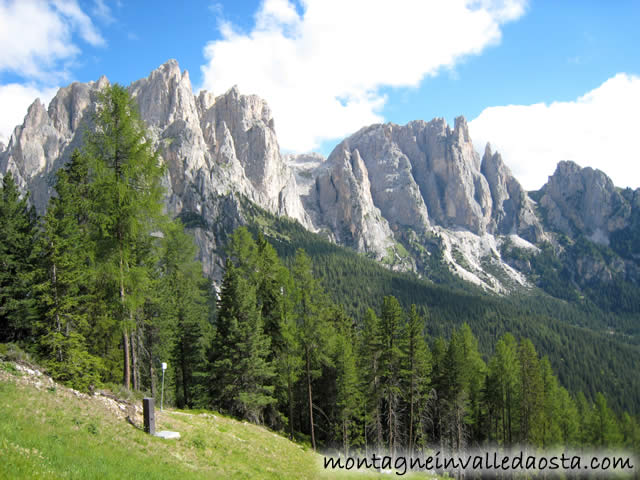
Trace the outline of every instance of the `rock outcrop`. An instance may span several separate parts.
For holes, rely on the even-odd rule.
[[[259,97],[240,95],[236,87],[217,97],[205,91],[194,97],[188,72],[181,72],[176,60],[170,60],[149,75],[129,86],[129,91],[138,103],[141,115],[168,169],[165,180],[167,212],[187,218],[194,230],[205,272],[218,278],[221,266],[219,238],[243,221],[238,195],[243,195],[274,214],[289,216],[312,228],[297,191],[295,176],[281,157],[270,109]],[[59,90],[47,109],[38,99],[30,106],[22,126],[17,126],[6,149],[0,152],[0,175],[11,170],[20,187],[31,192],[31,200],[39,212],[43,212],[53,191],[55,171],[69,159],[72,150],[82,145],[84,131],[89,128],[99,91],[109,84],[105,76],[96,82],[76,83]]]
[[[640,191],[619,191],[602,172],[562,161],[534,201],[513,176],[498,153],[487,146],[482,157],[474,150],[465,118],[457,117],[452,129],[442,118],[411,122],[406,125],[378,124],[365,127],[341,142],[326,159],[319,154],[281,155],[273,117],[267,103],[255,95],[241,95],[236,86],[219,96],[204,91],[194,96],[188,72],[180,70],[177,61],[171,60],[128,87],[139,106],[141,116],[167,168],[163,182],[166,189],[166,211],[173,216],[180,216],[194,233],[205,272],[217,280],[221,277],[224,238],[237,226],[246,223],[243,197],[272,213],[298,220],[303,226],[335,242],[356,249],[396,269],[411,270],[428,275],[434,258],[465,279],[496,291],[506,291],[517,285],[528,285],[525,276],[502,260],[501,251],[503,243],[534,251],[542,241],[551,241],[558,248],[559,233],[573,239],[583,236],[599,244],[609,245],[614,235],[629,240],[640,222]],[[55,171],[67,161],[75,148],[81,147],[86,129],[90,129],[100,91],[110,83],[105,76],[95,82],[75,83],[61,89],[47,107],[37,100],[30,106],[23,124],[15,128],[7,146],[0,144],[0,177],[10,170],[21,188],[30,191],[30,200],[42,214],[54,189]],[[640,278],[633,250],[620,253],[624,260],[603,264],[597,257],[579,259],[574,262],[581,278],[607,279],[619,274]],[[539,212],[546,221],[546,231]]]
[[[601,171],[589,167],[583,168],[571,161],[561,161],[557,166],[556,170],[541,190],[540,206],[542,207],[546,221],[550,228],[573,238],[582,234],[595,243],[608,245],[611,233],[629,226],[632,208],[632,203],[621,194],[608,176]]]
[[[492,154],[488,147],[482,161],[474,150],[464,118],[458,117],[452,130],[442,118],[430,122],[414,121],[402,127],[394,124],[374,125],[362,129],[339,144],[326,162],[315,167],[311,174],[316,186],[305,195],[304,203],[318,229],[327,228],[335,234],[336,240],[364,252],[374,252],[378,259],[388,255],[395,242],[401,242],[409,250],[435,234],[444,239],[442,246],[454,269],[461,272],[467,266],[477,266],[466,272],[481,284],[496,290],[497,279],[481,275],[481,264],[499,256],[497,242],[487,240],[487,235],[516,235],[534,243],[544,237],[542,227],[534,212],[532,201],[504,164],[499,154]],[[521,285],[522,277],[513,274],[513,270],[504,265],[506,275]],[[455,232],[471,232],[469,236]]]

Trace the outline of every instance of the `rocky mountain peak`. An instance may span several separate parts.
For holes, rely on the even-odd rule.
[[[163,128],[176,121],[181,120],[190,124],[198,123],[198,114],[190,80],[187,70],[183,74],[176,60],[170,60],[153,71],[148,77],[134,82],[129,88],[130,93],[137,100],[142,117],[149,127]]]
[[[610,178],[601,171],[587,167],[583,168],[572,161],[560,161],[554,173],[542,189],[540,203],[545,212],[546,220],[552,228],[572,237],[580,234],[587,235],[594,243],[609,244],[609,235],[614,231],[625,227],[629,224],[631,213],[631,204],[616,188]]]
[[[459,116],[454,119],[454,138],[461,143],[467,143],[471,142],[468,126],[467,122],[464,116]]]
[[[273,115],[267,103],[258,96],[242,94],[236,85],[217,97],[206,90],[194,95],[188,72],[181,70],[176,60],[170,60],[127,88],[139,105],[140,114],[167,168],[164,180],[167,212],[188,220],[200,249],[205,272],[219,279],[223,263],[219,252],[229,231],[245,221],[243,196],[273,214],[294,218],[311,231],[321,232],[328,238],[366,253],[392,267],[426,273],[437,253],[451,269],[470,281],[501,292],[501,277],[522,285],[527,280],[502,260],[499,245],[507,236],[525,249],[554,235],[545,233],[537,213],[537,207],[499,155],[488,143],[481,158],[474,149],[465,117],[457,117],[451,128],[443,118],[413,121],[405,125],[389,123],[366,126],[337,145],[327,159],[318,154],[281,155]],[[99,91],[110,84],[105,76],[95,82],[75,83],[60,89],[47,108],[37,99],[30,107],[22,125],[15,128],[8,146],[0,145],[0,176],[11,170],[21,188],[31,190],[31,200],[42,214],[53,191],[54,173],[83,142],[83,131],[90,126]],[[610,233],[630,225],[632,208],[640,209],[640,190],[620,192],[603,172],[563,161],[536,197],[551,229],[571,235],[584,234],[601,243],[608,243]],[[485,265],[494,265],[490,274]]]

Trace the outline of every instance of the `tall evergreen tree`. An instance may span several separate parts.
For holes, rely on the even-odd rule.
[[[362,373],[361,378],[362,405],[364,429],[363,434],[367,453],[369,437],[374,437],[375,451],[381,451],[383,443],[381,374],[381,366],[380,357],[382,353],[382,337],[380,321],[373,310],[369,308],[365,313],[359,335],[359,367]]]
[[[262,424],[264,409],[275,401],[273,394],[274,366],[268,359],[270,340],[264,333],[261,317],[256,305],[255,292],[247,280],[241,277],[237,268],[228,259],[220,296],[216,321],[216,330],[210,353],[210,389],[213,405],[254,422]]]
[[[520,416],[520,441],[525,444],[542,445],[542,435],[543,401],[544,387],[540,369],[538,356],[532,342],[527,339],[522,339],[519,348],[520,379],[519,392]]]
[[[32,335],[34,322],[37,318],[36,302],[32,291],[36,262],[35,247],[37,235],[37,224],[35,210],[28,205],[28,195],[21,196],[11,173],[7,172],[3,178],[0,193],[0,337],[6,341],[24,340]]]
[[[92,272],[94,247],[89,235],[87,220],[88,167],[86,158],[75,151],[69,164],[57,172],[56,195],[50,200],[38,244],[39,256],[38,283],[36,288],[41,314],[42,335],[39,342],[45,365],[54,378],[82,390],[99,383],[102,363],[98,357],[89,353],[86,336],[91,335],[90,310],[93,297]]]
[[[333,323],[336,329],[335,359],[336,375],[336,397],[335,401],[338,412],[338,431],[342,441],[342,448],[346,458],[349,454],[349,450],[357,435],[356,424],[358,417],[360,402],[358,386],[359,380],[356,351],[354,350],[355,338],[352,319],[347,316],[341,308],[336,308],[332,315]]]
[[[170,224],[166,230],[163,252],[161,258],[161,267],[163,279],[162,292],[165,304],[164,313],[172,318],[175,338],[172,355],[177,372],[176,379],[176,400],[179,406],[192,406],[204,399],[203,373],[205,369],[206,348],[211,338],[210,326],[208,322],[207,301],[207,282],[202,273],[202,266],[196,259],[197,248],[191,236],[185,232],[183,226],[178,220]]]
[[[485,412],[483,411],[482,396],[482,392],[487,371],[486,365],[478,349],[478,341],[472,332],[468,324],[464,323],[460,330],[460,336],[464,359],[463,375],[464,387],[468,394],[468,404],[465,422],[471,425],[471,437],[480,440],[485,433],[483,421]]]
[[[303,354],[308,405],[309,426],[313,450],[316,450],[316,442],[314,416],[313,389],[313,379],[321,374],[320,367],[330,363],[330,358],[328,354],[328,342],[331,333],[326,320],[326,300],[323,292],[313,275],[311,261],[303,250],[297,250],[292,271],[294,284],[296,288],[295,303],[295,313],[297,321],[299,343]]]
[[[409,453],[412,454],[416,445],[426,446],[426,438],[423,437],[424,431],[423,419],[421,414],[426,407],[426,402],[429,392],[431,369],[431,354],[426,343],[424,333],[424,320],[418,313],[415,305],[411,305],[406,328],[406,341],[404,345],[404,371],[406,394],[409,407],[408,423],[409,427],[407,444]]]
[[[501,444],[512,446],[516,430],[517,418],[517,409],[518,387],[520,372],[520,366],[515,338],[510,334],[505,334],[496,344],[495,354],[490,363],[489,371],[490,385],[497,390],[496,398],[498,402],[495,407],[500,418],[501,434]]]
[[[98,266],[102,281],[114,295],[106,299],[109,311],[117,321],[122,333],[123,369],[123,382],[126,388],[130,388],[132,367],[131,335],[136,335],[135,313],[144,304],[144,287],[148,285],[149,268],[136,250],[136,243],[147,239],[157,229],[162,216],[162,198],[161,177],[163,170],[139,115],[136,105],[124,87],[114,84],[101,92],[95,120],[96,130],[88,135],[84,150],[89,159],[92,174],[91,207],[92,220],[96,227],[96,234]]]
[[[381,391],[385,404],[387,435],[387,445],[389,454],[394,455],[400,429],[399,418],[400,401],[403,393],[400,382],[402,365],[404,360],[404,313],[399,303],[395,297],[389,296],[384,298],[381,313],[381,329],[382,351],[380,359],[381,365]]]
[[[554,447],[562,443],[563,437],[560,423],[561,405],[561,401],[559,387],[557,380],[554,375],[548,357],[544,356],[540,363],[543,390],[542,399],[541,432],[541,446],[547,448]]]

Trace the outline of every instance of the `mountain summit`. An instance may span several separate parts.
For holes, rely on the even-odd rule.
[[[558,253],[567,249],[559,239],[573,240],[584,237],[598,245],[618,246],[633,235],[640,193],[618,190],[604,173],[563,161],[541,190],[529,196],[497,153],[488,144],[482,157],[474,150],[465,118],[457,117],[452,129],[441,117],[428,122],[417,120],[402,126],[390,123],[366,126],[337,145],[327,159],[317,154],[282,155],[277,140],[275,122],[266,101],[254,95],[241,95],[236,86],[218,97],[205,91],[194,96],[188,72],[181,70],[176,60],[170,60],[128,87],[168,170],[164,179],[167,212],[181,217],[195,235],[206,274],[218,280],[222,271],[224,238],[235,227],[248,222],[244,199],[275,215],[295,219],[307,229],[363,253],[397,270],[411,270],[428,277],[436,266],[444,267],[481,287],[498,292],[532,286],[531,264],[514,258],[514,248],[535,255],[543,244],[552,244]],[[15,128],[7,146],[0,146],[0,176],[11,170],[21,188],[30,192],[32,202],[42,214],[53,191],[54,172],[70,158],[71,152],[82,144],[84,132],[90,129],[99,91],[110,83],[105,76],[93,83],[74,83],[60,90],[47,107],[37,99],[29,109],[22,125]],[[605,268],[612,275],[633,275],[637,268],[630,251],[624,259]],[[511,249],[503,259],[506,245]]]

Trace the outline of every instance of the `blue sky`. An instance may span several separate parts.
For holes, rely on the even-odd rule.
[[[635,141],[640,125],[636,112],[640,109],[640,28],[640,2],[489,0],[426,2],[422,0],[303,0],[156,2],[92,0],[0,0],[0,141],[6,142],[14,125],[21,123],[27,107],[37,95],[48,101],[58,87],[74,81],[91,81],[105,74],[112,81],[127,84],[144,76],[171,57],[189,72],[195,92],[202,87],[219,94],[237,83],[242,93],[258,93],[272,106],[281,147],[288,151],[321,151],[326,154],[336,142],[363,126],[380,120],[402,124],[414,119],[466,117],[479,152],[489,140],[528,189],[539,188],[559,160],[566,159],[605,170],[619,186],[640,187],[640,160]]]

